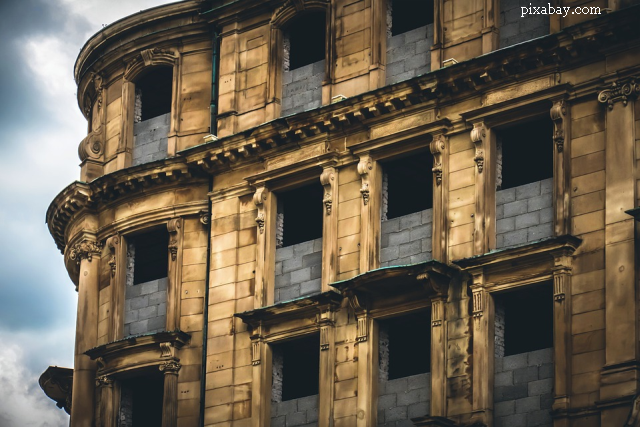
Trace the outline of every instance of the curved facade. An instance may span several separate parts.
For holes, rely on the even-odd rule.
[[[53,199],[46,220],[79,296],[74,372],[49,369],[40,380],[46,393],[71,413],[71,426],[462,426],[593,426],[640,425],[633,401],[639,392],[639,345],[635,211],[637,202],[640,112],[640,7],[628,2],[562,2],[563,16],[505,0],[410,2],[399,0],[188,1],[145,10],[106,27],[84,44],[75,66],[79,105],[88,121],[88,136],[80,142],[81,176]]]

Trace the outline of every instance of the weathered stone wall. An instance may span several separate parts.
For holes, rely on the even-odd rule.
[[[133,284],[133,275],[135,267],[135,245],[130,243],[127,248],[127,263],[124,316],[124,337],[164,331],[166,328],[166,312],[167,290],[168,278],[164,278],[158,279],[143,283]]]
[[[288,71],[283,71],[282,106],[281,115],[285,116],[322,106],[322,82],[324,77],[325,65],[325,59],[321,61]]]
[[[553,177],[544,180],[496,192],[496,248],[502,248],[534,241],[553,236],[554,231],[553,222]]]
[[[170,118],[171,112],[163,115],[134,124],[133,127],[134,141],[132,153],[132,164],[133,166],[166,158],[168,145],[168,135],[170,124]]]
[[[320,292],[321,288],[322,260],[322,238],[314,240],[276,249],[275,280],[275,290],[274,301],[277,302],[290,300],[302,296]]]
[[[450,152],[449,159],[449,172],[448,197],[449,203],[448,220],[446,226],[449,227],[448,252],[450,261],[468,257],[473,255],[473,238],[475,207],[475,164],[474,159],[476,149],[467,132],[450,136],[449,141]]]
[[[382,221],[381,226],[381,240],[380,265],[383,267],[394,265],[401,265],[412,264],[430,260],[432,257],[432,208],[389,220]]]
[[[387,85],[410,79],[410,78],[430,72],[431,66],[431,59],[430,48],[433,43],[433,23],[429,25],[414,29],[405,33],[399,34],[387,39],[386,79],[385,82]]]
[[[307,427],[312,427],[317,426],[318,416],[318,395],[311,396],[279,402],[271,402],[271,427],[294,427],[298,426]]]
[[[362,184],[361,179],[356,169],[355,165],[340,169],[339,174],[338,203],[338,225],[337,229],[338,245],[339,250],[338,255],[338,275],[337,280],[344,280],[359,274],[360,251],[360,239],[362,194],[360,192]]]
[[[538,6],[546,5],[548,2],[521,0],[500,0],[500,35],[499,46],[502,48],[549,34],[549,15],[541,14],[535,14],[522,16],[522,12],[521,7]]]
[[[520,426],[524,427],[537,426],[552,426],[551,411],[553,400],[553,349],[549,348],[495,359],[494,404],[494,418],[496,427],[503,427]]]
[[[419,417],[429,414],[431,389],[431,377],[430,373],[426,373],[397,379],[384,381],[380,381],[378,385],[378,426],[393,427],[412,426],[411,418]]]

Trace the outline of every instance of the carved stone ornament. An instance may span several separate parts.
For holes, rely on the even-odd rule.
[[[483,123],[476,123],[473,128],[471,132],[471,137],[472,141],[475,145],[476,149],[474,159],[477,165],[478,173],[482,173],[483,172],[485,156],[484,158],[484,140],[486,136],[486,129]]]
[[[86,136],[80,143],[78,147],[78,155],[81,161],[84,161],[88,159],[98,159],[102,156],[104,147],[102,140],[102,130],[99,128]]]
[[[93,240],[83,239],[72,246],[70,250],[70,259],[75,261],[79,265],[83,259],[87,259],[91,263],[93,255],[99,255],[101,252],[102,244]]]
[[[209,225],[211,220],[211,216],[209,212],[205,210],[203,210],[199,212],[199,219],[202,225],[208,226]]]
[[[177,257],[178,247],[179,249],[180,232],[182,220],[181,218],[175,218],[168,221],[167,225],[167,229],[169,233],[169,243],[168,248],[171,254],[172,261],[176,261]]]
[[[96,387],[108,387],[112,386],[114,381],[111,377],[104,375],[96,378]]]
[[[444,151],[445,147],[445,141],[446,139],[444,135],[440,134],[434,136],[433,140],[430,144],[430,150],[434,158],[434,165],[432,169],[435,179],[436,185],[441,185],[442,181],[443,172],[442,159],[442,155]]]
[[[117,249],[120,244],[120,236],[116,234],[107,239],[106,244],[109,251],[110,257],[108,263],[110,267],[111,277],[115,277],[117,268]]]
[[[325,207],[326,215],[331,215],[332,209],[332,202],[335,180],[335,168],[325,168],[323,172],[320,177],[320,181],[324,189],[323,203]]]
[[[170,342],[162,342],[160,344],[161,358],[166,358],[171,357],[173,356],[172,345]]]
[[[472,293],[473,303],[473,312],[472,316],[475,318],[479,318],[482,317],[483,313],[483,295],[481,290],[477,290],[479,291],[475,291]]]
[[[607,103],[609,110],[612,110],[616,102],[622,102],[624,107],[626,106],[630,97],[636,97],[640,92],[640,83],[637,82],[635,77],[631,79],[612,83],[611,87],[600,92],[598,96],[598,101],[602,103]]]
[[[174,52],[170,50],[158,48],[144,49],[137,55],[130,60],[126,62],[126,67],[124,75],[125,80],[130,80],[133,78],[145,67],[160,65],[167,65],[172,66],[178,60]]]
[[[320,350],[323,351],[329,350],[329,328],[332,326],[327,325],[320,327]]]
[[[553,122],[554,127],[553,140],[558,152],[560,153],[563,152],[565,136],[564,133],[564,122],[566,114],[566,106],[564,100],[561,100],[554,103],[550,111],[550,115]]]
[[[257,224],[260,234],[264,234],[265,222],[264,203],[267,198],[267,192],[268,190],[264,187],[259,187],[254,194],[253,198],[254,204],[258,207],[258,212],[257,216],[255,220]]]
[[[362,157],[361,157],[360,161],[357,166],[357,173],[361,176],[362,186],[359,192],[362,194],[364,206],[368,204],[370,197],[370,190],[369,173],[372,169],[373,166],[371,158],[367,155]]]
[[[431,321],[432,327],[437,327],[442,326],[443,320],[444,305],[444,301],[440,299],[432,299]]]
[[[255,366],[260,365],[261,361],[261,341],[257,340],[253,340],[251,344],[252,356],[252,365]]]
[[[179,370],[180,370],[182,365],[175,360],[171,360],[164,363],[159,366],[159,370],[164,373],[167,374],[172,374],[177,375]]]
[[[366,314],[361,314],[358,318],[357,327],[357,331],[356,342],[363,342],[367,341],[369,333],[368,328],[368,318]]]

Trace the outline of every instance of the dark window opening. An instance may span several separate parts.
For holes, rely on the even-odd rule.
[[[383,210],[386,209],[386,219],[391,219],[432,208],[432,176],[433,158],[428,152],[414,154],[404,158],[383,163],[383,169],[385,176],[383,184]],[[384,198],[386,195],[386,203]]]
[[[135,250],[134,285],[151,281],[166,277],[168,273],[168,246],[169,240],[167,231],[163,229],[159,229],[143,234],[132,237]]]
[[[140,119],[143,121],[166,114],[171,112],[172,89],[173,77],[173,70],[169,67],[158,67],[148,72],[136,82],[136,97],[141,98],[137,101],[141,103]]]
[[[380,336],[384,335],[388,341],[388,362],[387,355],[383,356],[384,349],[380,348],[380,361],[381,369],[388,369],[388,380],[406,377],[430,372],[431,333],[430,316],[430,311],[421,311],[421,312],[405,315],[398,317],[379,321]],[[416,340],[416,331],[419,331],[420,337]]]
[[[324,190],[320,183],[309,185],[277,194],[278,206],[278,215],[282,216],[283,225],[282,230],[282,246],[284,247],[316,239],[322,237],[323,225],[323,201]]]
[[[496,343],[501,342],[500,329],[504,330],[503,334],[504,356],[508,356],[553,347],[553,292],[551,282],[538,285],[531,286],[500,294],[495,296],[496,314]],[[503,328],[499,327],[502,322]]]
[[[272,348],[274,355],[273,361],[280,360],[282,364],[281,388],[282,394],[282,401],[290,400],[319,394],[319,334],[314,334],[310,336],[275,345]]]
[[[288,69],[285,66],[285,70],[290,70],[296,69],[325,59],[326,28],[325,19],[325,12],[311,12],[303,15],[296,19],[287,26],[284,31],[285,49],[289,49],[288,55],[289,63]],[[285,52],[285,57],[287,56],[287,52]]]
[[[392,36],[400,34],[434,23],[434,8],[433,1],[429,0],[387,0],[391,2],[392,14]]]
[[[497,171],[498,190],[511,188],[553,177],[553,144],[552,140],[553,130],[553,123],[548,117],[514,125],[497,130],[498,157],[497,161],[501,166],[501,171]],[[502,153],[500,161],[500,145]]]
[[[162,425],[163,391],[164,384],[162,375],[149,375],[151,376],[133,378],[122,381],[121,388],[122,389],[120,414],[122,421],[125,421],[126,425],[141,426],[158,426]]]

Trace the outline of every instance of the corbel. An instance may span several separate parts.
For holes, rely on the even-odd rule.
[[[261,347],[263,344],[262,338],[260,337],[259,337],[254,339],[252,338],[251,344],[252,366],[257,366],[261,364]]]
[[[554,190],[553,194],[554,200],[554,226],[556,235],[564,235],[570,233],[570,192],[567,190],[570,186],[571,177],[570,174],[570,167],[571,163],[570,156],[570,112],[564,96],[558,99],[552,99],[553,103],[552,107],[550,111],[550,116],[553,123],[554,161]]]
[[[324,189],[323,203],[325,208],[326,215],[331,215],[332,211],[333,201],[333,196],[335,188],[335,181],[336,171],[334,167],[325,167],[320,177],[320,181]]]
[[[109,283],[111,295],[110,307],[111,317],[109,336],[109,341],[114,341],[121,338],[123,319],[122,314],[124,311],[123,305],[124,297],[124,286],[120,285],[125,283],[121,278],[125,272],[126,268],[117,269],[119,265],[124,265],[123,255],[121,249],[121,237],[118,233],[106,239],[106,244],[109,254],[108,262],[110,273],[110,283]]]
[[[446,138],[443,134],[438,134],[433,137],[432,143],[431,141],[430,146],[430,150],[433,156],[434,160],[434,164],[432,170],[434,176],[434,180],[437,186],[439,186],[442,184],[443,172],[443,163],[442,159],[445,148],[445,144]]]
[[[110,237],[106,240],[106,244],[109,251],[109,259],[108,264],[110,268],[111,277],[113,278],[116,276],[117,266],[117,253],[120,246],[120,236],[117,234]]]
[[[267,198],[268,190],[265,186],[260,186],[262,187],[258,187],[253,197],[253,201],[257,208],[258,212],[255,220],[260,234],[264,234],[265,226],[265,219],[266,219],[264,202],[265,202]]]
[[[356,342],[358,343],[367,341],[369,336],[369,318],[366,297],[363,299],[354,292],[349,292],[347,296],[349,304],[354,311],[354,313],[357,319],[357,329]]]
[[[167,330],[171,331],[178,328],[180,316],[180,291],[182,264],[183,219],[179,217],[168,220],[167,225],[167,230],[169,234],[169,240],[168,249],[170,258],[168,270],[167,303]]]
[[[471,139],[475,146],[475,153],[474,160],[477,166],[477,170],[480,174],[484,171],[485,154],[484,156],[486,133],[486,129],[483,122],[478,122],[480,123],[475,123],[473,128],[471,132]]]
[[[361,156],[359,162],[357,166],[357,171],[361,178],[362,183],[360,191],[363,199],[363,203],[365,206],[369,203],[370,193],[370,183],[369,174],[373,167],[373,162],[369,154],[364,154],[366,155]]]
[[[168,221],[167,225],[167,229],[169,233],[169,243],[168,248],[170,252],[172,261],[176,261],[178,253],[178,249],[180,244],[181,238],[181,230],[182,218],[175,218]]]
[[[472,316],[474,319],[478,319],[483,316],[484,308],[485,305],[483,300],[484,298],[484,291],[483,287],[484,283],[484,272],[482,268],[478,268],[471,271],[472,281],[471,289],[472,293]]]
[[[554,128],[553,137],[554,145],[558,153],[563,153],[565,139],[564,124],[566,113],[566,107],[564,98],[554,102],[550,111],[550,115],[553,122]]]

